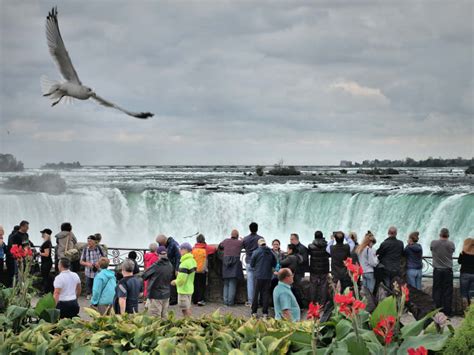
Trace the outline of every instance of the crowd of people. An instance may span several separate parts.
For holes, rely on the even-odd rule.
[[[167,317],[169,306],[177,304],[184,316],[192,315],[192,305],[204,306],[206,302],[209,256],[215,254],[222,262],[223,296],[224,306],[234,306],[238,282],[243,279],[246,271],[247,297],[246,305],[251,308],[251,315],[256,316],[260,306],[264,318],[269,316],[269,308],[272,303],[276,318],[298,321],[304,304],[303,299],[302,280],[309,272],[310,290],[310,301],[324,305],[331,299],[332,287],[342,292],[353,284],[345,264],[347,258],[359,264],[363,270],[361,288],[370,293],[376,292],[376,284],[381,283],[388,289],[392,288],[395,280],[402,278],[413,288],[422,290],[422,265],[423,249],[419,241],[419,232],[409,233],[406,246],[397,236],[397,227],[389,227],[387,238],[376,248],[376,237],[369,230],[359,242],[356,233],[333,232],[328,242],[321,231],[314,232],[314,239],[307,247],[301,243],[299,235],[292,232],[285,253],[281,248],[281,241],[275,238],[269,246],[265,238],[258,234],[258,223],[252,222],[249,226],[250,234],[241,239],[238,230],[232,230],[230,236],[217,245],[208,245],[203,234],[198,235],[194,246],[187,242],[179,244],[174,238],[159,234],[144,255],[144,272],[140,272],[136,252],[131,251],[118,270],[110,270],[106,251],[101,244],[101,234],[90,235],[81,252],[70,223],[62,223],[60,232],[54,236],[57,245],[53,246],[51,229],[46,228],[41,231],[43,242],[37,253],[43,293],[52,292],[58,308],[62,317],[73,317],[79,314],[78,298],[81,293],[81,281],[77,273],[83,266],[87,299],[101,314],[138,312],[139,304],[144,297],[146,311],[157,317]],[[435,304],[448,316],[452,316],[453,280],[453,258],[455,247],[446,228],[442,228],[437,239],[431,241],[430,248],[432,256],[433,276],[432,298]],[[18,271],[18,264],[8,251],[15,245],[35,249],[28,236],[29,223],[23,220],[4,241],[4,229],[0,225],[0,276],[6,271],[6,277],[0,277],[8,287],[11,285]],[[474,291],[474,238],[466,238],[459,257],[461,294],[465,303],[469,304]],[[50,276],[54,264],[57,274],[54,279]],[[245,268],[242,263],[241,252],[245,251]],[[56,260],[53,264],[53,248]]]

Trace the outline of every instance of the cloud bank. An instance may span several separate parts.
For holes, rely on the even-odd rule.
[[[1,93],[0,149],[14,154],[28,166],[38,166],[47,161],[79,161],[86,164],[272,164],[281,158],[291,164],[337,164],[341,159],[358,160],[380,158],[472,156],[474,152],[473,61],[474,52],[473,3],[469,1],[445,2],[407,1],[383,3],[373,1],[353,2],[342,1],[243,2],[107,1],[83,3],[62,1],[58,9],[62,36],[81,80],[106,98],[132,110],[149,110],[157,115],[144,123],[88,101],[50,107],[49,101],[41,97],[39,78],[44,74],[53,79],[59,79],[59,73],[48,53],[44,31],[45,18],[53,2],[1,1]]]

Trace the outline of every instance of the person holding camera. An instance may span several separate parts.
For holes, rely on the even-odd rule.
[[[85,280],[87,296],[86,297],[89,301],[91,298],[93,287],[94,278],[97,273],[99,269],[99,259],[105,256],[101,248],[97,244],[95,235],[90,235],[87,240],[87,246],[83,249],[80,260],[80,264],[85,267]]]

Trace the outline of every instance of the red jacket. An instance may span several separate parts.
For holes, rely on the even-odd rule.
[[[151,252],[148,252],[144,254],[144,268],[147,269],[154,263],[159,260],[159,256],[155,253]]]

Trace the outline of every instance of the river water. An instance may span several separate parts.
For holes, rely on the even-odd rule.
[[[290,233],[297,232],[305,245],[311,241],[315,230],[321,230],[327,238],[333,230],[354,231],[361,235],[370,229],[380,241],[385,238],[388,227],[393,224],[399,228],[399,237],[405,241],[409,232],[418,230],[425,254],[429,255],[429,242],[437,237],[440,228],[448,227],[458,253],[465,238],[474,235],[474,178],[464,176],[464,168],[435,168],[403,169],[401,175],[384,178],[356,174],[356,169],[349,169],[348,174],[340,174],[339,168],[323,167],[301,167],[302,175],[293,177],[256,176],[254,167],[147,167],[100,166],[58,172],[67,182],[67,192],[61,195],[0,189],[0,222],[8,232],[24,218],[30,222],[30,237],[36,244],[40,242],[40,229],[51,228],[55,234],[64,220],[71,222],[76,236],[83,241],[92,233],[101,232],[107,245],[119,247],[145,248],[159,232],[173,236],[180,242],[197,232],[203,233],[209,243],[216,243],[229,235],[232,228],[236,228],[245,236],[248,232],[248,224],[253,221],[259,222],[259,233],[269,240],[276,238],[287,242]],[[48,170],[28,169],[20,175],[37,174]],[[19,173],[0,173],[0,184],[8,177]]]

